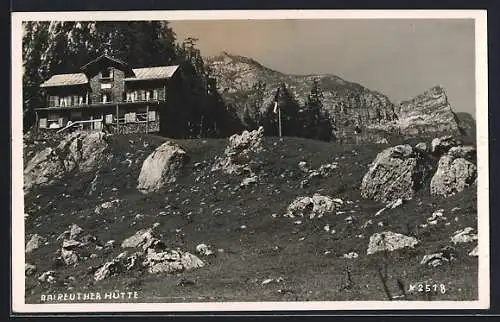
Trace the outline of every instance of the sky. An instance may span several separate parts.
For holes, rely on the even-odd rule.
[[[475,56],[474,21],[469,19],[343,19],[309,20],[253,20],[171,21],[170,25],[177,35],[178,41],[188,37],[198,38],[198,47],[204,56],[212,56],[224,51],[234,54],[251,57],[269,68],[290,74],[323,74],[332,73],[349,81],[358,83],[370,89],[379,91],[386,95],[394,102],[409,99],[436,85],[440,85],[444,87],[453,110],[457,112],[468,112],[474,115],[475,109]]]

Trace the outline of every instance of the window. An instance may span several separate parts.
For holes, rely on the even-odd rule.
[[[53,107],[58,106],[58,99],[60,99],[56,96],[49,96],[49,107]]]
[[[102,71],[101,72],[101,79],[106,79],[106,80],[114,78],[113,77],[113,72],[111,68],[107,68]]]
[[[39,123],[39,127],[42,128],[47,128],[47,119],[45,118],[40,118]]]

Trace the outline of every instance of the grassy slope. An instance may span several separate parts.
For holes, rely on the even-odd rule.
[[[242,178],[210,173],[210,166],[215,156],[221,154],[226,144],[225,140],[176,140],[191,156],[186,174],[167,190],[145,196],[134,189],[143,159],[165,139],[152,136],[129,135],[114,138],[113,152],[116,157],[102,173],[101,196],[89,197],[85,195],[94,174],[72,176],[65,180],[66,184],[37,189],[26,197],[26,205],[29,216],[26,221],[26,239],[34,232],[48,237],[51,243],[27,255],[26,261],[38,265],[37,276],[48,269],[55,269],[51,260],[61,244],[54,239],[73,222],[103,241],[114,239],[117,244],[140,229],[149,227],[158,221],[167,245],[193,252],[196,244],[205,243],[225,251],[207,259],[208,265],[204,268],[173,275],[153,275],[139,271],[128,272],[95,284],[87,267],[99,265],[123,251],[119,247],[107,253],[96,251],[99,257],[85,261],[75,268],[55,268],[63,277],[74,276],[77,280],[70,284],[75,292],[123,290],[129,289],[141,292],[141,302],[309,300],[384,300],[385,296],[375,268],[385,260],[380,255],[365,256],[369,238],[373,232],[388,230],[417,236],[423,242],[415,250],[392,252],[389,258],[389,286],[396,295],[395,277],[399,277],[407,284],[430,279],[447,284],[448,292],[431,297],[446,300],[468,300],[477,298],[477,259],[466,255],[475,245],[469,244],[458,247],[459,257],[453,264],[435,268],[426,268],[418,264],[423,256],[449,243],[449,238],[455,230],[468,226],[476,227],[476,196],[474,187],[448,199],[430,198],[425,191],[410,202],[374,218],[374,214],[383,205],[360,198],[359,185],[368,165],[384,145],[341,145],[294,138],[265,138],[266,152],[262,153],[262,178],[258,185],[242,190],[235,190]],[[316,192],[354,202],[343,206],[345,213],[314,220],[303,220],[301,225],[294,224],[295,219],[281,217],[289,203],[298,196],[311,195]],[[307,188],[300,188],[300,182],[304,177],[296,165],[305,159],[312,168],[336,160],[340,166],[331,177],[316,180]],[[64,285],[40,285],[34,276],[26,279],[27,302],[37,303],[42,292],[68,291]],[[416,229],[434,211],[441,208],[445,211],[452,224],[433,230]],[[94,213],[95,207],[105,201],[117,198],[123,200],[119,206],[105,210],[99,215]],[[345,266],[351,267],[353,285],[349,290],[342,287],[347,281]],[[351,251],[359,252],[359,258],[346,261],[341,255]],[[283,277],[283,282],[260,285],[264,279]],[[206,160],[211,163],[203,168],[194,169],[194,164]],[[195,281],[190,285],[177,285],[181,278]],[[337,234],[329,234],[322,229],[327,223]],[[375,224],[365,229],[360,227],[370,218]],[[356,220],[350,225],[343,219],[352,215]],[[122,161],[127,158],[137,161],[128,166]],[[408,299],[422,300],[422,295],[411,295]],[[462,207],[458,212],[450,213],[453,207]],[[143,214],[143,219],[135,220],[136,214]],[[181,236],[175,229],[181,229],[185,236]],[[277,289],[289,290],[280,294]],[[376,225],[381,221],[384,227]],[[191,212],[190,220],[186,215]]]

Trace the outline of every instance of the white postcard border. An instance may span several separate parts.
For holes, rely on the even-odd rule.
[[[286,311],[317,310],[360,310],[455,309],[488,309],[490,304],[489,230],[488,100],[487,37],[487,15],[485,10],[291,10],[212,11],[98,11],[76,12],[12,12],[12,93],[22,93],[22,21],[51,20],[69,21],[80,20],[107,20],[111,21],[128,20],[233,20],[249,19],[262,20],[287,19],[468,19],[475,19],[476,67],[476,98],[478,189],[478,218],[479,274],[478,291],[479,299],[475,301],[394,301],[288,302],[230,302],[162,303],[105,303],[25,304],[24,256],[24,199],[23,186],[22,95],[12,95],[12,131],[11,135],[12,149],[12,293],[12,311],[17,313],[92,312],[184,312],[207,311]]]

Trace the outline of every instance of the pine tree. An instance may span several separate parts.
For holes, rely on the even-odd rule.
[[[320,85],[319,80],[314,79],[311,89],[304,106],[301,110],[300,119],[302,126],[301,136],[307,138],[328,141],[332,139],[333,129],[329,115],[323,105],[323,101],[324,97]]]

